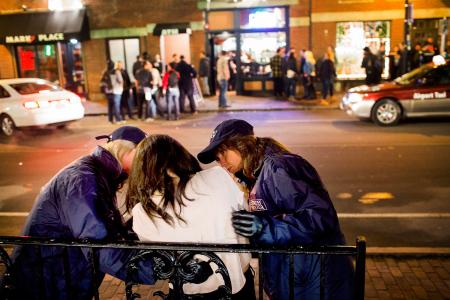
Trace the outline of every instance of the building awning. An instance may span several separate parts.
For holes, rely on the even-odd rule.
[[[191,32],[190,24],[188,23],[168,23],[162,24],[157,24],[156,25],[153,31],[153,35],[157,36],[166,35],[174,35],[179,34],[186,33],[190,34]]]
[[[0,43],[5,44],[39,44],[56,42],[61,41],[67,41],[74,39],[81,41],[89,39],[89,26],[85,8],[80,10],[57,11],[41,12],[28,12],[13,14],[0,14]]]

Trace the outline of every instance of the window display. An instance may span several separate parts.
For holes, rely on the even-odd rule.
[[[275,55],[277,48],[286,46],[286,32],[260,32],[258,33],[245,33],[241,35],[241,66],[243,75],[247,77],[255,75],[265,75],[271,72],[269,64],[271,58]]]
[[[26,77],[31,78],[35,77],[44,79],[48,80],[52,82],[58,82],[59,80],[57,61],[56,52],[56,46],[53,44],[44,44],[46,45],[20,46],[17,47],[19,61],[19,65],[20,77]]]
[[[384,51],[384,55],[388,55],[390,50],[390,21],[372,21],[370,22],[343,22],[337,23],[336,44],[336,70],[339,79],[357,79],[365,77],[365,71],[361,68],[361,64],[363,57],[363,48],[367,46],[370,48],[373,54],[383,56],[380,51]],[[388,75],[388,60],[385,59],[384,77]],[[380,49],[383,44],[385,49]]]

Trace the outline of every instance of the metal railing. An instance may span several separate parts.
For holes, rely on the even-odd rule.
[[[200,254],[207,257],[219,267],[216,273],[221,273],[224,280],[224,286],[219,287],[224,299],[231,299],[231,284],[228,272],[224,264],[214,252],[251,253],[258,258],[259,290],[258,299],[263,300],[263,279],[262,264],[264,254],[284,254],[289,255],[289,298],[294,300],[294,257],[299,254],[306,255],[320,255],[321,268],[320,273],[320,282],[321,300],[324,296],[323,289],[324,278],[323,265],[323,257],[331,255],[338,255],[351,256],[355,258],[354,299],[364,300],[365,276],[366,242],[364,237],[358,237],[355,246],[292,246],[288,247],[272,246],[255,246],[240,244],[202,244],[170,243],[110,242],[83,240],[73,240],[46,238],[8,236],[0,236],[0,265],[3,264],[6,268],[6,272],[3,276],[3,282],[7,282],[11,265],[11,261],[7,252],[1,245],[26,245],[35,246],[39,252],[40,246],[55,246],[64,248],[63,255],[65,269],[69,267],[68,248],[76,247],[89,249],[89,258],[93,279],[98,273],[97,250],[104,248],[127,249],[140,250],[129,262],[127,268],[127,278],[125,283],[126,295],[127,300],[139,298],[141,296],[133,292],[133,286],[139,284],[133,280],[140,260],[153,258],[153,272],[156,279],[168,279],[172,284],[172,299],[185,299],[182,286],[183,284],[191,281],[201,269],[193,259],[194,255]],[[161,290],[153,294],[164,299],[167,297]],[[95,299],[99,299],[99,286],[95,286]],[[65,278],[67,287],[71,285],[67,283],[68,278]],[[36,278],[42,280],[42,274]],[[6,289],[10,288],[6,283]],[[190,299],[195,299],[190,295]]]

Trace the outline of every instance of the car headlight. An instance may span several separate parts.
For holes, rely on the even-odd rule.
[[[349,93],[347,96],[347,102],[350,103],[354,103],[359,102],[363,100],[363,95],[359,93]]]

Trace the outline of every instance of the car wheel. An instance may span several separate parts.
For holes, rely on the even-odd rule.
[[[11,137],[14,133],[16,129],[15,126],[14,122],[9,115],[3,115],[1,116],[0,117],[0,121],[1,131],[4,136]]]
[[[380,126],[392,126],[397,125],[401,118],[402,114],[402,110],[399,104],[395,101],[388,99],[383,100],[379,100],[374,106],[372,112],[372,121]]]

